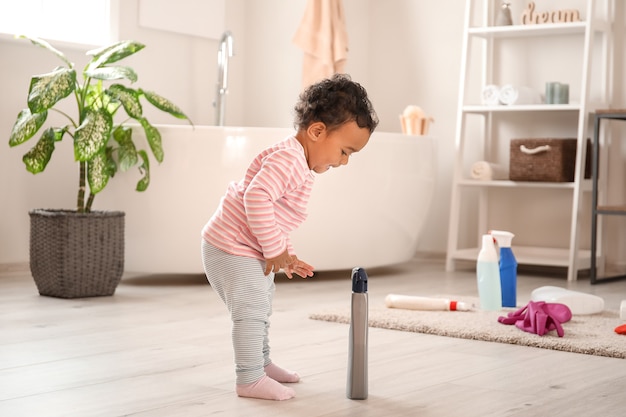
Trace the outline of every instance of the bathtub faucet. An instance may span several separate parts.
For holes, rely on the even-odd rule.
[[[222,34],[218,51],[218,77],[216,98],[213,104],[216,110],[215,114],[216,126],[224,126],[225,106],[226,95],[228,92],[228,70],[229,58],[233,56],[233,37],[231,32],[227,30]]]

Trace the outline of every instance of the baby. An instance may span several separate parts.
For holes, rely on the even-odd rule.
[[[289,234],[305,220],[307,204],[316,175],[348,163],[350,156],[364,148],[378,123],[378,119],[364,88],[346,75],[335,75],[309,87],[300,96],[295,108],[295,134],[261,152],[251,163],[242,181],[230,183],[216,211],[202,230],[202,250],[204,270],[211,286],[228,308],[232,322],[232,338],[236,368],[236,391],[239,396],[275,400],[286,400],[295,397],[295,390],[281,383],[297,383],[301,377],[296,373],[282,368],[271,362],[268,333],[274,290],[274,274],[282,269],[290,280],[295,273],[304,278],[313,276],[313,267],[296,256]]]

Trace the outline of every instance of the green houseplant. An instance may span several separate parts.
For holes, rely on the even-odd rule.
[[[113,294],[123,272],[124,230],[124,213],[112,211],[106,212],[91,210],[95,196],[105,188],[111,178],[118,172],[137,167],[142,175],[136,186],[137,192],[146,190],[150,181],[150,162],[147,151],[136,146],[130,121],[142,127],[149,148],[156,161],[161,162],[164,156],[160,133],[143,115],[141,98],[158,109],[181,119],[190,120],[177,106],[156,93],[123,85],[118,80],[134,83],[138,78],[136,72],[128,66],[111,65],[145,48],[143,44],[133,41],[122,41],[86,53],[90,58],[79,77],[73,63],[61,52],[42,39],[20,36],[56,55],[64,63],[50,72],[32,77],[27,98],[28,107],[19,113],[10,135],[9,146],[20,146],[36,135],[44,126],[50,112],[57,112],[67,119],[67,124],[46,128],[36,143],[22,158],[27,170],[34,174],[44,171],[54,152],[56,143],[68,136],[73,141],[74,159],[70,163],[78,165],[78,190],[75,210],[33,210],[29,213],[31,218],[30,266],[40,294],[70,298]],[[76,113],[74,117],[58,108],[58,103],[72,95],[76,99]],[[98,247],[98,243],[108,243],[109,247]]]

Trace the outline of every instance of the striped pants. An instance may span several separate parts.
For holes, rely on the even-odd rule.
[[[272,302],[275,289],[274,274],[264,275],[264,262],[257,259],[228,254],[202,239],[202,252],[204,269],[208,280],[214,291],[218,294],[229,310],[232,322],[232,339],[236,369],[236,384],[247,384],[255,382],[264,375],[264,367],[271,364],[268,334],[269,324],[269,317],[272,312]]]

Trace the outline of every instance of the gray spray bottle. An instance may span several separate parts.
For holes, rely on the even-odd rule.
[[[348,368],[347,387],[346,394],[349,399],[361,400],[368,398],[368,305],[367,282],[367,274],[363,268],[355,267],[352,271],[352,288],[351,311],[351,318],[349,334],[349,353]]]

